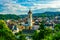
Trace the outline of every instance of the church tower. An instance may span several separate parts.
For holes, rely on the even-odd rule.
[[[29,27],[33,28],[32,27],[32,14],[31,10],[29,10],[28,15],[28,23]]]

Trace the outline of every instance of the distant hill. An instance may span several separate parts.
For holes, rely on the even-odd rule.
[[[3,19],[3,20],[10,19],[15,19],[16,20],[20,18],[18,15],[10,14],[0,14],[0,20]]]
[[[57,16],[57,15],[60,16],[60,12],[46,12],[42,13],[34,13],[32,14],[34,18],[35,16],[38,17],[42,17],[44,15],[48,17]],[[22,18],[29,16],[27,15],[18,15]]]
[[[0,19],[13,19],[18,20],[16,19],[24,18],[28,16],[28,14],[26,15],[21,15],[9,14],[0,14]],[[48,16],[46,17],[58,16],[56,15],[60,16],[60,12],[46,12],[42,13],[35,13],[31,14],[34,16],[32,17],[37,17]]]

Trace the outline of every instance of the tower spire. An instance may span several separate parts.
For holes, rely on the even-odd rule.
[[[31,9],[30,8],[28,13],[32,13]]]
[[[28,23],[29,27],[33,28],[32,27],[32,12],[33,11],[29,10],[28,15]]]

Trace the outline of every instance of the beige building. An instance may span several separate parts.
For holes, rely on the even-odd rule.
[[[28,15],[28,22],[29,28],[33,26],[32,21],[32,14],[31,10],[29,10]]]

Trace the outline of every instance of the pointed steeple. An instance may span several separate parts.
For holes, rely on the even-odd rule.
[[[31,14],[32,12],[33,11],[29,10],[28,14]]]
[[[32,12],[33,11],[29,10],[28,15],[28,21],[29,29],[32,28],[33,24],[32,23]]]

